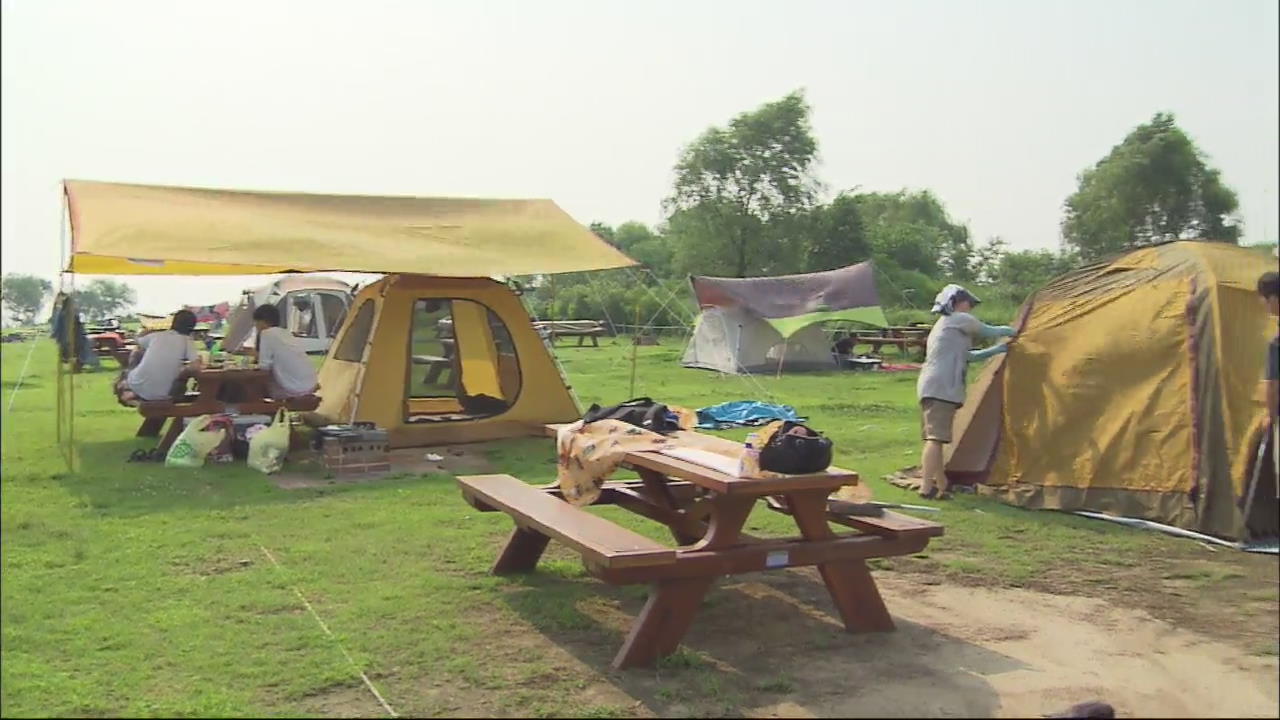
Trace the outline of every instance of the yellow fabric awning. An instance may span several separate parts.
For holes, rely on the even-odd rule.
[[[416,274],[463,277],[574,272],[632,266],[635,262],[570,217],[552,201],[354,196],[239,191],[138,185],[71,180],[64,182],[71,224],[72,254],[67,271],[90,274],[147,274],[230,275],[336,271]]]

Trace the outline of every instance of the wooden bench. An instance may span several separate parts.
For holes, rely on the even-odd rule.
[[[918,537],[929,538],[942,536],[945,531],[944,526],[934,522],[886,510],[878,517],[844,514],[839,511],[842,502],[829,500],[826,515],[828,521],[867,533],[890,539],[914,538]],[[793,514],[783,498],[773,496],[766,499],[766,506],[771,510],[788,515]]]
[[[675,550],[572,505],[559,498],[509,475],[460,476],[457,481],[466,501],[480,511],[501,511],[511,516],[516,524],[512,539],[491,570],[496,574],[532,571],[549,539],[553,538],[579,552],[589,567],[614,569],[671,564],[677,559]],[[517,540],[518,535],[528,536]]]
[[[157,437],[167,420],[172,421],[156,448],[166,453],[182,432],[185,419],[210,414],[221,414],[229,411],[228,404],[209,399],[202,395],[187,394],[181,401],[167,400],[143,401],[138,404],[138,412],[144,419],[137,432],[136,437]],[[242,414],[274,415],[281,407],[275,400],[264,399],[248,403],[234,404],[235,409]],[[321,397],[312,394],[287,399],[284,404],[285,409],[297,412],[309,412],[318,408]]]

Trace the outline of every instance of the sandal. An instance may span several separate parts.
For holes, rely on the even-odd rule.
[[[934,486],[928,493],[922,492],[919,493],[920,497],[927,500],[934,500],[943,501],[952,499],[952,494],[948,491],[940,491]]]

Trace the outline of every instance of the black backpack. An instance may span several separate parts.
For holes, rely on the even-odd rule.
[[[618,405],[602,407],[594,403],[583,416],[584,424],[605,419],[619,420],[652,432],[663,433],[678,430],[678,424],[669,418],[669,410],[665,404],[658,403],[647,397],[629,400]]]
[[[804,474],[822,472],[831,465],[833,451],[832,441],[803,424],[791,421],[784,421],[781,427],[770,438],[759,453],[759,465],[762,470],[787,474]],[[788,434],[792,429],[799,427],[805,431],[804,435]]]

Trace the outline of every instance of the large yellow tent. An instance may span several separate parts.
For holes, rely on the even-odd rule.
[[[577,420],[581,411],[559,373],[551,353],[535,329],[519,298],[505,284],[483,279],[390,275],[360,291],[320,371],[322,402],[316,413],[326,422],[371,422],[388,429],[392,447],[482,440],[540,433],[542,424]]]
[[[1007,356],[990,363],[973,385],[957,419],[956,440],[947,450],[947,475],[955,481],[981,481],[991,493],[1012,504],[1033,508],[1096,511],[1156,521],[1232,539],[1243,539],[1254,525],[1274,527],[1275,517],[1246,520],[1242,512],[1257,424],[1265,412],[1260,387],[1266,343],[1277,328],[1255,293],[1256,281],[1275,264],[1264,255],[1228,244],[1181,241],[1146,248],[1066,274],[1032,296],[1023,307],[1019,333]],[[1255,504],[1275,516],[1275,502]]]
[[[550,200],[503,200],[322,195],[150,186],[67,180],[64,185],[71,231],[68,273],[210,275],[340,271],[394,273],[360,292],[321,370],[321,414],[335,421],[371,420],[390,429],[393,445],[480,440],[536,432],[539,423],[574,419],[578,406],[515,293],[489,277],[586,271],[635,265],[630,259],[571,218]],[[71,405],[59,394],[59,410],[69,423]]]

